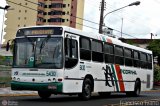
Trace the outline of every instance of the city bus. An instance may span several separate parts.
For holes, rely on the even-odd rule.
[[[13,60],[11,88],[13,90],[25,90],[38,91],[39,96],[44,99],[49,98],[53,94],[63,94],[72,95],[76,94],[83,100],[89,100],[93,93],[99,93],[100,96],[108,96],[112,93],[116,92],[121,93],[125,93],[131,96],[139,96],[141,91],[151,90],[153,86],[153,66],[152,51],[147,50],[142,48],[125,43],[116,38],[111,37],[104,35],[96,33],[90,33],[84,32],[80,30],[65,26],[48,25],[46,26],[36,26],[20,28],[17,32],[16,37],[14,40],[13,56]]]

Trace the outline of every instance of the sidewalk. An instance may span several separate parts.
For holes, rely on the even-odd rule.
[[[12,91],[10,87],[6,87],[8,88],[0,88],[0,97],[3,96],[36,96],[37,94],[37,92],[35,91]]]

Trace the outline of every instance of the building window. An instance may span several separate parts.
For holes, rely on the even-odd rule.
[[[44,8],[47,8],[49,6],[45,5]]]
[[[23,26],[26,27],[26,25]]]
[[[66,6],[66,4],[58,3],[52,3],[50,7],[49,5],[49,8],[65,8]]]
[[[43,22],[46,22],[46,19],[44,19]]]
[[[18,20],[20,20],[20,17],[18,17]]]
[[[45,7],[45,4],[41,2],[38,2],[38,6],[43,7]]]
[[[28,3],[25,3],[26,6]]]
[[[25,13],[27,13],[27,10],[25,10]]]
[[[54,10],[56,11],[51,11],[51,15],[65,15],[65,12],[61,11]]]
[[[43,18],[39,17],[38,16],[37,21],[43,22]]]
[[[25,20],[28,18],[24,17]]]
[[[52,18],[47,20],[49,21],[47,22],[65,22],[65,19],[61,18]]]
[[[21,11],[22,10],[19,10],[19,14]]]
[[[17,26],[20,27],[20,25]]]
[[[38,10],[38,14],[39,14],[43,15],[44,13],[44,11],[40,10]]]

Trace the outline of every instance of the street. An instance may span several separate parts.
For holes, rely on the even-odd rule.
[[[38,97],[40,96],[24,96],[6,97],[0,97],[0,101],[2,106],[6,105],[7,106],[122,106],[126,105],[139,106],[160,106],[160,91],[150,91],[148,92],[142,92],[140,97],[128,97],[124,94],[118,94],[112,93],[112,95],[108,97],[104,98],[99,96],[100,95],[94,94],[91,99],[92,100],[86,101],[81,101],[78,97],[74,95],[75,96],[61,95],[52,95],[52,97],[46,100],[43,100]]]

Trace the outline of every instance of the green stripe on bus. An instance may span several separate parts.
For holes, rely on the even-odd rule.
[[[42,90],[47,92],[48,91],[49,92],[62,93],[62,88],[63,84],[59,82],[53,82],[45,83],[41,83],[27,82],[23,82],[11,81],[11,89],[14,90],[26,90],[41,91]],[[51,89],[54,87],[56,89]]]
[[[114,79],[116,80],[115,83],[117,91],[119,91],[118,83],[118,79],[117,79],[115,70],[113,65],[111,65],[111,66],[113,73]]]

